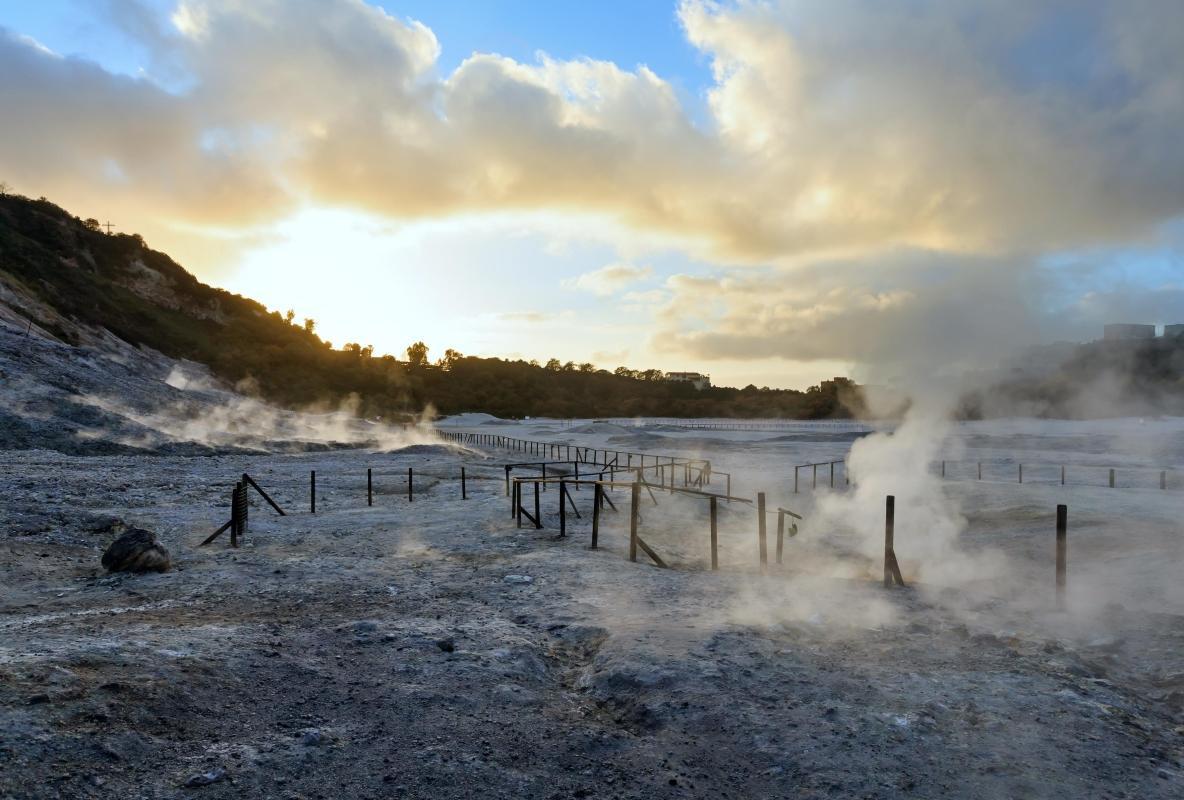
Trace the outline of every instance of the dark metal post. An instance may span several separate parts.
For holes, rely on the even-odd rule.
[[[510,475],[512,468],[510,465],[505,465],[505,487],[506,495],[511,496]]]
[[[594,498],[592,524],[592,534],[591,549],[597,549],[598,545],[599,524],[601,511],[603,488],[599,483],[594,485]]]
[[[1056,528],[1056,594],[1058,608],[1063,609],[1065,602],[1067,563],[1067,505],[1057,505]]]
[[[640,483],[635,481],[631,488],[630,532],[629,557],[630,561],[636,562],[638,533],[638,528],[640,513]]]
[[[461,480],[462,496],[462,500],[467,499],[466,474],[465,469],[462,465],[461,470]]]
[[[536,529],[540,529],[543,527],[541,523],[540,502],[540,484],[537,479],[534,483],[534,511],[535,525]]]
[[[778,564],[782,564],[783,560],[783,549],[785,524],[785,513],[779,509],[777,517],[777,535],[776,560]]]
[[[977,465],[978,472],[977,473],[977,479],[980,480],[982,479],[982,464],[980,460]]]
[[[813,476],[812,481],[812,489],[816,489],[817,485],[817,464],[813,464],[812,467]]]
[[[316,472],[314,470],[310,472],[310,513],[316,514]]]
[[[794,466],[794,494],[799,494],[799,466]]]
[[[718,570],[718,507],[717,498],[713,495],[709,499],[710,509],[710,532],[711,554],[711,570]]]
[[[946,476],[946,461],[942,459],[941,464],[941,477],[944,479]]]
[[[567,493],[565,481],[561,480],[560,483],[559,499],[560,537],[566,537],[566,509],[567,501],[566,497]]]
[[[232,522],[230,528],[230,539],[231,547],[238,548],[238,536],[240,531],[241,521],[241,501],[242,485],[239,481],[232,492]]]
[[[829,485],[833,490],[834,484],[834,472],[835,474],[834,465],[835,462],[831,462],[829,466]]]
[[[1022,463],[1018,465],[1018,481],[1021,485],[1023,482],[1023,467]]]
[[[413,468],[409,467],[408,470],[408,501],[411,502],[413,501]]]
[[[1115,478],[1115,469],[1111,468],[1109,471],[1109,488],[1115,488],[1116,483]]]
[[[767,533],[766,506],[766,497],[764,491],[757,494],[758,536],[759,558],[760,564],[763,569],[767,564],[767,546],[766,537]]]
[[[1166,471],[1160,471],[1160,490],[1166,490]]]
[[[1061,486],[1065,485],[1066,479],[1066,469],[1063,464],[1061,467]]]
[[[891,569],[891,563],[894,559],[894,496],[889,495],[886,500],[885,544],[884,557],[884,571],[883,578],[884,586],[891,587],[893,583],[893,573]]]
[[[373,506],[372,497],[372,468],[367,468],[367,498],[368,506]]]

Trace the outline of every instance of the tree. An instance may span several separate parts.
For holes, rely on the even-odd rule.
[[[295,317],[295,311],[290,308],[285,313],[283,317],[284,321],[288,324],[291,325]]]
[[[547,361],[545,365],[545,369],[551,371],[560,371],[562,368],[562,363],[556,358],[552,358]]]
[[[429,348],[423,341],[418,341],[410,345],[406,350],[409,364],[414,367],[420,367],[425,366],[428,362],[428,356]]]
[[[0,196],[3,196],[7,194],[10,187],[8,183],[0,180]]]
[[[451,369],[455,364],[455,363],[464,358],[463,354],[456,350],[448,347],[445,352],[444,357],[440,360],[439,365],[446,370]]]
[[[303,324],[303,328],[306,333],[310,334],[315,334],[316,322],[313,318],[305,318]]]
[[[88,218],[83,221],[84,227],[93,232],[99,232],[101,229],[101,224],[96,218]]]
[[[588,362],[584,362],[579,365],[578,370],[583,373],[590,373],[595,371],[595,367],[592,363]]]

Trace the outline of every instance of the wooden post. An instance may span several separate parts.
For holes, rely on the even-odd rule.
[[[764,492],[760,492],[757,496],[758,537],[759,561],[762,568],[766,567],[767,563],[767,545],[766,538],[767,530],[766,507],[766,496]]]
[[[598,545],[599,523],[601,511],[603,488],[599,483],[594,485],[594,498],[592,524],[592,532],[591,549],[597,549]]]
[[[310,472],[310,513],[315,514],[316,512],[316,472],[314,470]]]
[[[799,494],[799,466],[794,466],[794,494]]]
[[[630,561],[636,562],[638,533],[638,527],[640,515],[640,483],[636,480],[631,487],[630,531],[629,557]]]
[[[731,474],[729,473],[726,477],[726,488],[727,502],[731,503],[731,498],[732,494],[731,489]]]
[[[1061,465],[1061,485],[1064,486],[1066,482],[1066,470],[1065,465]]]
[[[1111,468],[1109,471],[1109,488],[1115,488],[1116,483],[1115,476],[1115,469]]]
[[[835,475],[834,464],[836,462],[831,462],[829,465],[829,485],[833,490],[834,484],[834,473]]]
[[[510,475],[512,468],[510,465],[505,465],[505,488],[506,496],[511,496],[511,490]]]
[[[813,474],[812,485],[812,489],[816,489],[817,485],[817,468],[818,464],[813,464],[812,467]]]
[[[560,537],[566,537],[566,506],[567,502],[566,497],[566,482],[562,480],[560,482],[559,499]]]
[[[713,495],[709,499],[710,511],[710,533],[711,555],[711,570],[718,570],[718,506],[717,497]]]
[[[1058,608],[1063,610],[1065,603],[1067,568],[1067,505],[1057,505],[1056,524],[1056,595]]]
[[[903,586],[904,582],[900,572],[894,549],[894,513],[895,497],[890,495],[886,497],[884,571],[883,581],[886,587],[891,587],[893,583]]]
[[[409,467],[408,470],[408,501],[411,502],[413,501],[413,468]]]
[[[462,465],[461,470],[461,477],[462,499],[463,500],[467,499],[466,472],[465,469]]]
[[[942,459],[941,464],[941,477],[944,479],[946,476],[946,461]]]
[[[977,465],[977,479],[981,481],[982,477],[982,464],[980,460]]]
[[[776,560],[778,564],[782,564],[783,560],[783,552],[784,532],[785,528],[784,524],[785,520],[785,515],[783,511],[778,510],[777,523],[777,535]]]
[[[536,480],[534,483],[534,516],[536,529],[540,529],[543,527],[541,523],[540,502],[540,483]]]
[[[367,498],[368,506],[372,507],[373,504],[372,499],[372,468],[367,468]]]
[[[1018,481],[1021,485],[1023,482],[1023,467],[1022,463],[1018,465]]]
[[[241,514],[240,497],[242,490],[242,483],[238,482],[232,492],[232,503],[231,516],[232,522],[230,528],[230,539],[231,547],[238,548],[238,536],[240,531],[241,521]]]
[[[522,485],[521,481],[516,479],[513,483],[513,487],[512,492],[514,501],[516,521],[516,527],[521,528],[522,522],[522,507],[521,503]]]

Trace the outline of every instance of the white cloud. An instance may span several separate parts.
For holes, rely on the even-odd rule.
[[[650,277],[653,273],[653,268],[622,263],[614,263],[581,275],[567,283],[572,287],[601,296],[609,296],[617,293],[626,287]]]

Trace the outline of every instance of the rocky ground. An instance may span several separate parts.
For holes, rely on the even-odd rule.
[[[820,535],[790,540],[785,564],[755,569],[752,510],[743,504],[723,505],[723,570],[706,571],[704,508],[662,495],[643,509],[643,529],[674,569],[627,561],[625,515],[606,514],[601,550],[588,550],[588,494],[568,539],[558,540],[554,492],[544,499],[546,530],[514,527],[499,477],[505,455],[419,446],[387,453],[340,451],[294,455],[64,455],[40,450],[0,452],[0,569],[0,796],[13,798],[760,797],[1180,797],[1184,792],[1184,618],[1173,594],[1151,590],[1179,565],[1178,494],[1123,489],[1125,528],[1113,530],[1110,489],[1080,488],[1074,496],[1074,556],[1116,574],[1141,576],[1144,596],[1095,598],[1080,568],[1068,611],[1056,612],[1047,581],[1021,603],[1009,586],[927,584],[884,590],[870,561],[827,575],[816,568],[830,552]],[[1046,580],[1047,509],[1056,487],[950,484],[968,509],[968,547],[987,541],[1015,558],[1017,581]],[[126,523],[155,530],[176,564],[164,575],[106,575],[98,557]],[[278,517],[255,498],[243,548],[197,544],[226,518],[230,485],[247,470],[291,513]],[[720,467],[760,448],[751,436],[720,444]],[[318,513],[308,514],[308,471],[318,473]],[[375,506],[365,503],[365,467],[375,469]],[[456,474],[468,469],[470,498],[462,502]],[[415,500],[406,500],[406,468],[415,468]],[[842,454],[849,441],[817,444]]]

